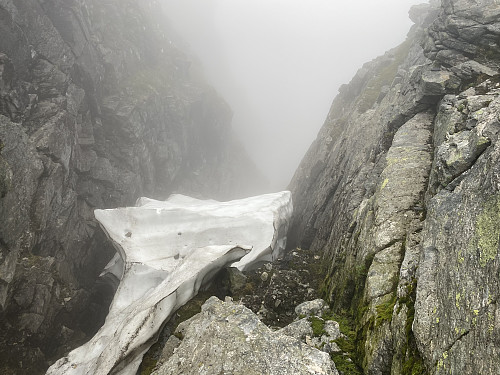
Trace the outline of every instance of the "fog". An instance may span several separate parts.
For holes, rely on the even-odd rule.
[[[348,1],[326,0],[163,0],[168,17],[173,27],[201,62],[207,81],[216,88],[234,110],[233,128],[253,160],[270,181],[272,191],[285,188],[324,121],[340,85],[348,82],[362,65],[401,43],[412,24],[408,17],[408,11],[411,5],[425,2],[421,0],[358,0]]]

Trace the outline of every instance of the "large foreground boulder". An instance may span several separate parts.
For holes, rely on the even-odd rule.
[[[173,354],[153,374],[158,375],[196,374],[215,375],[221,374],[244,375],[279,375],[283,374],[306,375],[337,375],[338,373],[328,354],[303,343],[299,339],[288,336],[281,332],[274,332],[260,322],[257,316],[244,306],[230,301],[223,302],[212,296],[202,307],[202,312],[180,325],[177,330],[177,334],[184,338]]]
[[[164,202],[141,198],[135,207],[106,210],[96,210],[95,215],[118,250],[117,254],[107,267],[105,273],[110,279],[120,280],[119,285],[104,325],[91,340],[54,364],[46,374],[136,374],[143,355],[155,340],[162,325],[176,310],[194,296],[202,286],[206,285],[221,268],[230,265],[243,269],[265,262],[274,260],[284,248],[292,205],[290,191],[227,202],[203,201],[176,194]]]

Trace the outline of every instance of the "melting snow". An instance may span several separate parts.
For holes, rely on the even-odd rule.
[[[154,342],[155,336],[165,320],[190,299],[222,268],[230,265],[243,270],[276,259],[285,246],[287,229],[292,212],[291,192],[286,191],[226,202],[210,200],[200,200],[181,195],[173,195],[165,202],[140,197],[135,207],[95,211],[95,216],[113,242],[118,254],[109,262],[102,275],[116,279],[119,285],[104,325],[90,341],[73,351],[50,367],[47,374],[87,374],[102,375],[111,373],[135,375],[145,353]]]

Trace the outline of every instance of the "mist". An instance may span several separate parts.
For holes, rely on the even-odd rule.
[[[286,187],[305,153],[321,127],[340,85],[349,82],[361,65],[403,42],[412,23],[407,16],[410,6],[424,2],[420,0],[359,0],[355,1],[303,0],[163,0],[166,13],[172,26],[201,62],[206,80],[217,89],[234,111],[233,128],[250,156],[269,180],[271,190],[280,190]]]

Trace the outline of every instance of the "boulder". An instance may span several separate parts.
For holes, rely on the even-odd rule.
[[[284,334],[298,339],[305,342],[307,336],[313,336],[313,331],[311,326],[311,322],[306,318],[303,318],[291,323],[280,330]]]
[[[327,353],[337,352],[341,352],[341,351],[336,342],[339,338],[346,338],[340,331],[340,327],[338,322],[331,320],[325,320],[316,316],[300,319],[290,324],[279,330],[279,332],[298,339],[312,347],[318,348]],[[315,332],[313,328],[313,321],[319,322],[321,326],[320,332]]]
[[[328,354],[324,353],[280,332],[274,332],[260,322],[257,316],[244,306],[230,301],[223,302],[212,296],[202,307],[202,312],[180,326],[177,331],[178,336],[182,332],[183,338],[182,342],[168,361],[159,367],[153,374],[157,375],[198,374],[214,375],[219,374],[246,375],[267,375],[290,374],[303,375],[316,374],[333,375],[338,373]]]
[[[322,312],[329,308],[327,304],[324,300],[320,299],[316,299],[312,301],[307,301],[300,304],[295,308],[295,313],[300,316],[301,315],[309,316],[310,315],[316,315],[321,316]]]

